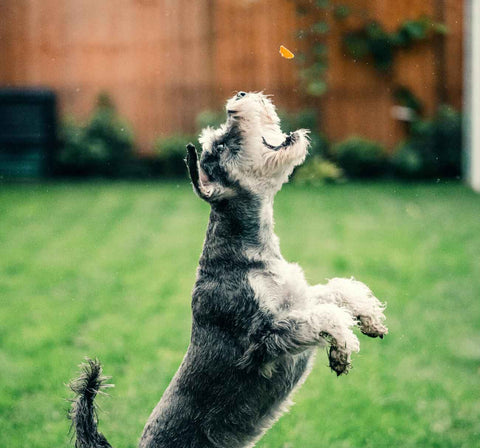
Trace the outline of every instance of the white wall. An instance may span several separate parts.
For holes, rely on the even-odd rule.
[[[464,165],[467,182],[471,185],[474,190],[480,192],[480,0],[465,0],[465,57],[464,94],[465,150]]]

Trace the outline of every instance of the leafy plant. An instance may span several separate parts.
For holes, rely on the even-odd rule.
[[[97,100],[97,104],[90,118],[86,124],[79,124],[72,118],[67,118],[60,128],[60,148],[57,158],[57,164],[61,172],[68,174],[97,175],[116,176],[120,175],[124,164],[130,159],[133,153],[134,137],[130,127],[124,120],[120,118],[110,98],[105,94],[101,94]]]
[[[63,171],[67,169],[74,170],[81,172],[85,170],[92,161],[92,157],[85,145],[85,141],[84,128],[77,123],[73,117],[67,117],[60,126],[59,133],[60,148],[56,156],[57,158],[56,162],[59,170]]]
[[[351,137],[333,146],[332,151],[333,160],[343,169],[348,177],[355,178],[363,178],[379,176],[385,169],[387,160],[385,148],[379,144],[360,137]]]
[[[414,114],[414,118],[420,116],[423,112],[424,106],[421,100],[408,88],[404,86],[397,86],[394,90],[393,94],[394,100],[401,106],[409,108]]]
[[[133,134],[130,128],[124,120],[120,118],[109,96],[105,94],[101,94],[98,98],[96,108],[91,118],[84,131],[85,137],[85,142],[93,158],[104,166],[106,173],[113,174],[119,169],[124,161],[131,157],[134,143]]]
[[[356,60],[372,60],[375,68],[383,73],[388,73],[392,67],[398,50],[412,47],[415,43],[424,41],[436,34],[446,34],[448,30],[444,24],[436,22],[426,16],[415,20],[406,20],[393,32],[387,32],[381,23],[370,19],[365,20],[366,11],[362,9],[357,10],[353,9],[348,5],[331,0],[319,0],[315,1],[295,0],[297,13],[303,16],[307,15],[313,19],[309,26],[297,30],[296,37],[303,40],[308,40],[309,44],[304,54],[298,54],[297,60],[301,63],[300,74],[304,92],[312,96],[319,97],[326,93],[328,88],[325,78],[325,74],[328,68],[328,51],[326,41],[331,27],[343,23],[351,14],[358,17],[365,22],[359,29],[344,31],[343,44],[348,54]]]
[[[423,162],[420,154],[411,143],[407,141],[400,144],[398,148],[395,151],[391,159],[391,163],[393,167],[395,176],[396,175],[403,178],[417,178],[422,177],[423,167]]]
[[[318,155],[314,155],[295,171],[294,181],[299,184],[306,185],[314,185],[312,186],[322,185],[326,183],[334,183],[342,181],[344,179],[343,172],[339,167],[332,162],[323,158]]]
[[[461,171],[462,131],[462,122],[461,115],[450,106],[441,106],[432,120],[416,120],[411,127],[411,134],[407,140],[400,144],[392,159],[392,163],[395,173],[402,177],[430,178],[435,177],[452,177],[459,176]]]
[[[378,21],[369,21],[361,28],[357,30],[345,33],[343,40],[345,49],[350,56],[357,60],[372,60],[376,69],[381,72],[389,72],[393,65],[396,53],[401,49],[410,48],[414,43],[424,41],[428,39],[434,34],[446,34],[447,28],[442,24],[434,22],[426,16],[416,20],[405,20],[396,31],[388,32]]]
[[[158,174],[168,177],[186,177],[186,169],[184,160],[186,155],[186,145],[195,140],[194,136],[186,134],[175,134],[169,136],[158,138],[155,143],[155,157],[158,168],[157,167]]]
[[[309,39],[309,45],[305,54],[299,54],[297,59],[301,64],[300,75],[304,91],[309,95],[316,97],[322,96],[327,90],[327,85],[325,79],[325,74],[328,68],[328,59],[326,42],[326,38],[330,30],[329,18],[332,17],[339,21],[343,20],[349,16],[351,12],[348,6],[341,4],[336,4],[330,0],[318,0],[314,2],[307,2],[296,0],[297,13],[300,15],[308,15],[315,18],[308,28],[304,28],[297,31],[296,36],[299,39]]]

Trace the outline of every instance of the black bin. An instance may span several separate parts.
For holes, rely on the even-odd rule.
[[[36,178],[50,175],[52,171],[57,139],[56,135],[56,99],[52,90],[26,89],[0,89],[0,177],[7,178]]]

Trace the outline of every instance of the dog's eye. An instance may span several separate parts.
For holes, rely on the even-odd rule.
[[[218,145],[216,148],[218,153],[222,153],[225,149],[225,146],[222,144]]]

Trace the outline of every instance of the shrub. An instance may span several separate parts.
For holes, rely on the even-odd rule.
[[[345,172],[348,177],[357,178],[365,178],[378,176],[382,173],[386,166],[386,150],[379,144],[360,137],[352,137],[333,146],[332,151],[332,155],[334,160]]]
[[[416,178],[421,176],[423,165],[419,152],[414,149],[410,143],[404,142],[397,148],[391,159],[391,163],[395,174],[407,178]]]
[[[72,117],[68,117],[61,125],[59,131],[59,139],[60,143],[59,150],[56,156],[56,160],[57,170],[62,173],[75,174],[82,174],[89,169],[88,168],[91,163],[91,157],[85,144],[84,128],[75,122],[75,121]]]
[[[435,177],[452,177],[459,176],[461,171],[462,131],[461,115],[451,107],[441,106],[432,120],[418,120],[412,124],[410,137],[400,145],[392,158],[392,163],[395,173],[402,177],[430,178]]]
[[[133,152],[133,134],[128,124],[119,117],[111,101],[107,95],[103,94],[98,97],[96,108],[86,125],[77,124],[72,118],[65,120],[60,130],[60,148],[57,158],[57,164],[60,171],[65,174],[97,175],[116,176],[121,175],[124,164],[131,159]]]
[[[185,177],[187,173],[184,160],[186,155],[186,145],[190,142],[194,142],[198,139],[195,135],[185,134],[173,134],[171,135],[159,137],[154,144],[154,155],[145,160],[145,164],[150,168],[151,176],[158,176],[174,178],[179,177]],[[225,111],[204,110],[196,116],[196,125],[198,131],[208,126],[217,127],[225,122],[226,116]]]
[[[106,174],[116,174],[124,162],[132,156],[134,139],[130,126],[120,118],[113,104],[107,95],[104,94],[99,96],[97,106],[90,120],[85,129],[85,138],[90,153],[97,163],[99,163]]]
[[[315,186],[324,184],[325,183],[331,183],[338,182],[343,180],[343,171],[332,162],[324,159],[317,155],[311,158],[296,170],[294,179],[295,183],[306,185],[311,185]]]
[[[155,144],[155,156],[158,173],[166,177],[182,177],[186,176],[186,169],[184,160],[186,155],[186,145],[195,140],[195,136],[184,134],[176,134],[170,136],[158,138]]]

